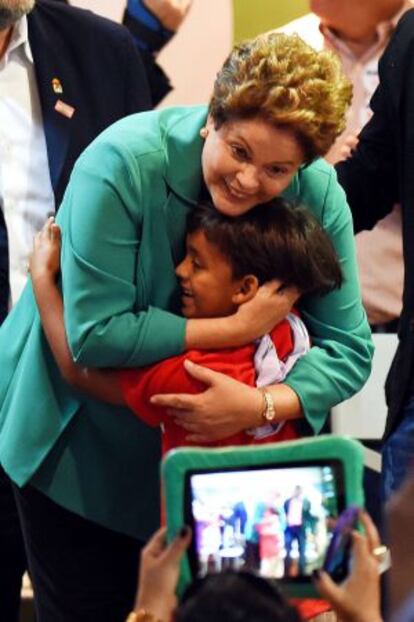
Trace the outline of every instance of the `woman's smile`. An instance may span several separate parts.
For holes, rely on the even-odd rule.
[[[202,163],[204,180],[216,209],[229,216],[237,216],[246,212],[259,203],[264,203],[281,194],[290,183],[294,175],[304,161],[304,153],[296,137],[289,130],[278,128],[259,117],[235,122],[227,121],[217,128],[210,119],[207,123],[207,133],[202,154]]]

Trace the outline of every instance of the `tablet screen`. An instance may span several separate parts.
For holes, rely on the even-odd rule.
[[[310,577],[314,569],[322,567],[326,552],[337,517],[344,508],[343,471],[340,461],[296,463],[204,471],[187,472],[185,501],[186,522],[192,527],[194,536],[189,556],[193,576],[201,576],[230,569],[251,571],[266,577],[292,581],[303,581]]]

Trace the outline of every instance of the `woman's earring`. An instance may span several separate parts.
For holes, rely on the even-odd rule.
[[[209,131],[207,127],[202,127],[200,130],[200,137],[204,139],[207,138]]]

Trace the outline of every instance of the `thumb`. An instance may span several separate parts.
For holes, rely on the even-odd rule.
[[[192,535],[191,529],[186,526],[181,529],[179,533],[174,539],[166,548],[163,553],[162,557],[167,561],[171,563],[178,564],[189,545],[191,541]]]
[[[313,574],[313,582],[322,598],[329,601],[338,614],[343,606],[343,589],[337,585],[325,571],[319,570]]]
[[[55,223],[52,223],[51,228],[51,235],[52,239],[60,242],[61,240],[61,230],[59,226]]]
[[[221,374],[210,369],[194,363],[191,360],[187,359],[184,362],[184,367],[188,374],[194,378],[209,386],[213,385],[215,380],[216,376]]]

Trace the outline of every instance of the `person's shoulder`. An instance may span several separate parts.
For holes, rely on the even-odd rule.
[[[402,56],[405,58],[411,57],[411,53],[414,45],[414,7],[404,12],[397,25],[389,45],[384,54],[381,64],[384,65],[384,59],[388,58],[392,67]]]
[[[78,166],[88,166],[88,163],[99,160],[109,162],[112,167],[116,161],[126,163],[140,163],[146,169],[168,157],[169,143],[172,135],[177,135],[181,141],[185,142],[191,133],[188,128],[192,128],[193,137],[198,133],[194,130],[200,127],[198,120],[203,111],[206,116],[206,109],[202,106],[195,107],[174,107],[132,114],[118,121],[102,132],[86,149],[78,161]]]
[[[334,167],[323,158],[317,158],[316,160],[301,169],[298,174],[301,191],[310,192],[314,195],[323,197],[335,184],[336,180],[336,173]]]
[[[125,27],[111,20],[97,14],[89,10],[77,7],[61,2],[56,2],[56,0],[37,0],[34,8],[28,17],[29,21],[36,20],[47,22],[50,26],[59,31],[71,32],[73,39],[88,41],[92,39],[108,43],[112,43],[118,40],[124,40],[130,36]]]
[[[345,194],[337,179],[336,171],[332,165],[326,162],[325,158],[319,158],[299,171],[298,176],[299,191],[298,192],[300,202],[309,208],[318,219],[323,220],[327,215],[328,208],[331,218],[336,213],[341,213],[343,217],[348,217],[348,211]]]
[[[403,13],[397,25],[397,30],[401,31],[405,29],[410,30],[411,28],[411,33],[414,23],[414,5],[409,9]]]
[[[148,142],[157,147],[166,147],[166,142],[173,137],[185,143],[187,139],[191,141],[198,132],[207,113],[205,106],[176,106],[130,115],[112,125],[99,136],[96,142],[118,142],[126,146],[134,144],[139,151],[147,151]]]
[[[414,69],[414,9],[408,9],[402,16],[398,23],[389,43],[384,52],[379,62],[380,86],[397,110],[399,107],[401,98],[405,96],[407,89],[411,89],[411,82],[407,79],[407,75],[411,74]]]
[[[100,158],[101,164],[118,160],[126,161],[131,158],[135,160],[141,156],[154,152],[162,150],[162,143],[160,131],[160,111],[149,111],[133,114],[125,117],[111,125],[98,136],[85,150],[78,160],[77,167],[86,166]]]
[[[184,141],[189,134],[192,140],[194,131],[198,133],[200,128],[205,122],[207,115],[207,107],[204,105],[197,105],[195,106],[180,106],[168,107],[160,110],[159,117],[160,125],[165,136],[176,135],[181,136]]]

